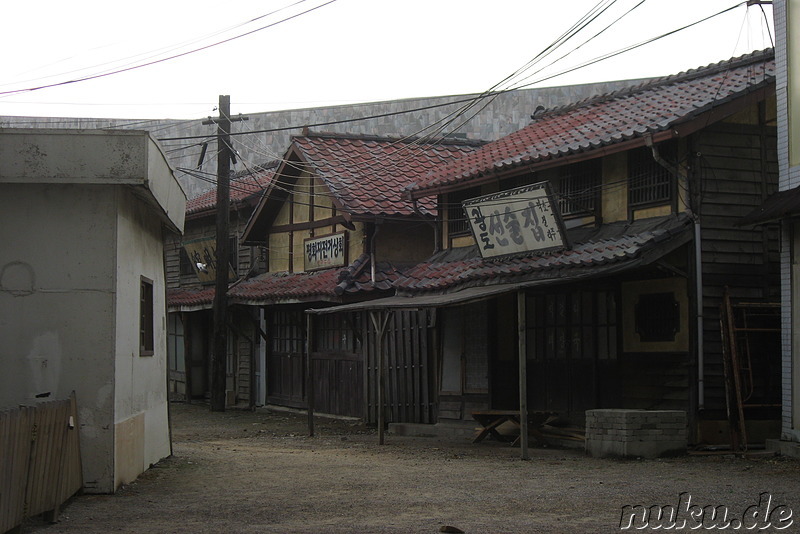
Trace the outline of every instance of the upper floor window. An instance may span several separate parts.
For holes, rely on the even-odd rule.
[[[195,267],[192,263],[186,250],[182,245],[179,249],[179,255],[180,275],[195,275]]]
[[[602,164],[600,158],[593,159],[569,165],[560,168],[556,190],[559,208],[562,216],[571,216],[586,215],[594,213],[597,207],[600,190],[602,171]]]
[[[656,161],[653,156],[651,148],[643,147],[629,151],[628,156],[629,198],[629,206],[634,207],[669,202],[673,196],[673,180],[670,171]],[[676,147],[674,142],[666,142],[658,145],[660,156],[668,162],[676,161]]]
[[[448,232],[449,236],[466,235],[470,234],[470,226],[468,218],[462,206],[463,201],[480,196],[480,188],[470,188],[468,189],[452,192],[447,195]]]

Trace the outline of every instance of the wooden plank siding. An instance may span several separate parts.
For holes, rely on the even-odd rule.
[[[355,417],[362,417],[364,409],[363,382],[363,361],[361,355],[353,353],[339,352],[311,352],[312,364],[315,412],[327,414]]]
[[[432,383],[431,355],[428,350],[429,320],[430,310],[408,311],[397,310],[393,312],[388,324],[383,344],[386,392],[385,405],[387,422],[434,423]],[[364,417],[367,422],[376,422],[378,418],[378,406],[377,345],[376,332],[369,323],[368,314],[360,314],[361,330],[366,333],[363,349],[366,371],[363,376],[366,407]]]
[[[42,402],[34,406],[22,406],[16,409],[0,411],[0,524],[0,532],[6,532],[20,525],[26,518],[48,512],[50,520],[55,520],[62,504],[83,487],[76,400],[73,392],[70,400]]]
[[[725,410],[721,336],[720,331],[720,307],[725,286],[729,286],[733,299],[756,301],[776,301],[779,297],[779,242],[777,229],[768,227],[740,228],[735,226],[739,219],[761,205],[768,195],[777,190],[778,170],[776,147],[776,129],[771,126],[720,123],[707,128],[694,139],[693,151],[699,154],[696,182],[702,185],[699,194],[699,214],[702,231],[701,246],[703,289],[703,314],[705,409],[713,411]]]

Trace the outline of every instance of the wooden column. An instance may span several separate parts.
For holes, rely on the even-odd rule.
[[[375,342],[376,344],[375,351],[377,362],[378,385],[377,400],[379,443],[382,446],[385,442],[385,373],[383,347],[383,341],[388,320],[391,315],[391,310],[371,310],[369,313],[370,319],[376,331]]]
[[[307,314],[306,327],[306,389],[308,426],[309,436],[314,437],[314,408],[315,400],[314,395],[313,364],[311,355],[313,348],[313,314]]]
[[[528,441],[528,416],[527,393],[527,360],[526,325],[526,296],[524,291],[518,291],[517,297],[518,339],[519,379],[519,400],[520,422],[520,438],[521,460],[529,460]]]

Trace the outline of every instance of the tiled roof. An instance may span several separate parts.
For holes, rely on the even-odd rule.
[[[774,53],[771,49],[675,75],[650,81],[638,86],[587,100],[537,115],[529,126],[491,143],[452,163],[436,168],[408,188],[414,197],[428,196],[446,187],[526,166],[601,148],[631,139],[661,132],[687,121],[712,108],[773,82],[775,75]]]
[[[200,290],[182,289],[167,289],[167,304],[170,309],[180,308],[202,308],[209,307],[213,301],[215,291],[214,286]]]
[[[344,209],[352,214],[373,215],[414,215],[413,204],[403,197],[402,190],[411,183],[417,181],[437,167],[455,160],[475,151],[482,143],[463,140],[440,140],[424,142],[410,138],[396,139],[358,135],[348,135],[314,133],[293,138],[293,145],[317,176],[323,180]],[[419,203],[420,212],[435,213],[435,201],[427,200]]]
[[[278,162],[271,162],[266,164],[260,165],[251,170],[240,171],[231,178],[230,185],[230,197],[232,209],[237,204],[253,196],[261,193],[272,181]],[[190,215],[212,210],[216,207],[216,187],[187,201],[186,215]]]
[[[267,273],[241,283],[230,291],[230,302],[249,303],[272,303],[284,301],[340,301],[342,297],[357,295],[361,298],[372,292],[379,292],[391,289],[393,282],[399,277],[399,271],[389,264],[380,262],[376,264],[375,282],[371,282],[371,274],[368,255],[362,255],[348,267],[296,273]]]
[[[680,215],[641,220],[631,224],[625,223],[609,224],[596,229],[578,229],[570,232],[570,240],[574,245],[569,249],[524,257],[484,260],[480,257],[476,247],[465,247],[444,251],[406,271],[395,284],[399,294],[410,295],[427,292],[446,293],[473,286],[527,282],[537,280],[552,280],[561,281],[610,273],[644,264],[671,251],[670,245],[675,246],[683,243],[691,224],[688,216]]]
[[[322,301],[339,302],[349,297],[362,298],[390,290],[394,281],[398,279],[400,271],[389,263],[377,262],[375,272],[375,281],[371,281],[371,272],[369,256],[363,255],[347,267],[295,273],[267,273],[241,282],[231,287],[228,293],[228,301],[232,304],[266,304],[301,301]],[[209,307],[213,301],[215,291],[213,287],[200,290],[169,290],[167,296],[168,306],[172,309]]]

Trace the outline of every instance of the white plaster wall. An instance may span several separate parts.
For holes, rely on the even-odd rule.
[[[117,235],[116,335],[115,424],[117,429],[115,485],[129,482],[152,464],[169,455],[170,449],[167,415],[167,390],[166,385],[167,353],[165,276],[162,228],[162,221],[158,218],[128,190],[120,188],[118,192]],[[139,338],[140,282],[142,275],[153,282],[154,298],[154,355],[140,356]]]
[[[114,240],[116,221],[113,187],[90,185],[26,184],[0,183],[0,356],[0,409],[35,401],[37,394],[50,393],[49,399],[66,398],[73,389],[77,396],[85,485],[87,491],[107,492],[113,490],[114,324]]]

